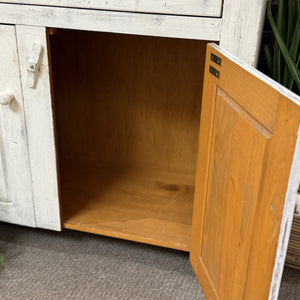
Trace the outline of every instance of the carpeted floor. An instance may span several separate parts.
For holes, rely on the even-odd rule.
[[[61,233],[23,227],[0,223],[0,253],[5,254],[5,262],[0,268],[0,300],[15,299],[60,299],[82,299],[86,300],[93,299],[109,300],[118,299],[127,300],[162,299],[205,300],[201,289],[189,263],[187,253],[94,235],[65,230]],[[284,275],[281,292],[279,299],[286,300],[296,300],[300,292],[300,272],[286,268]]]
[[[279,300],[299,300],[300,298],[300,270],[298,270],[286,267],[284,271],[281,286],[280,293],[278,299]]]
[[[204,299],[201,289],[189,263],[187,253],[94,235],[66,230],[60,233],[43,230],[33,229],[0,223],[0,252],[5,254],[5,263],[0,269],[0,300],[13,299],[54,299],[82,299],[86,300],[93,299],[109,300],[118,299],[128,299],[132,300],[139,299]]]

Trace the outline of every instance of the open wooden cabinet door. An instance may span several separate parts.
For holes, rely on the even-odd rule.
[[[215,45],[209,45],[207,52],[201,120],[193,221],[192,240],[190,259],[201,286],[207,299],[250,299],[257,300],[277,298],[293,214],[295,201],[300,178],[299,140],[297,140],[300,118],[300,98],[251,67],[242,63]]]

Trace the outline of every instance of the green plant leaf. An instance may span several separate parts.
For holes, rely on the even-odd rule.
[[[291,73],[299,90],[300,90],[300,73],[298,69],[297,68],[296,64],[291,57],[288,50],[286,45],[279,32],[273,17],[271,9],[271,5],[272,1],[270,1],[268,5],[267,11],[267,15],[271,26],[275,36],[276,40],[284,58],[289,70]]]
[[[294,29],[294,31],[292,35],[292,39],[291,44],[289,48],[289,52],[293,60],[296,61],[297,57],[299,54],[300,35],[300,7],[299,5],[298,12],[298,17],[295,24]]]
[[[272,56],[271,53],[270,48],[267,46],[265,46],[264,51],[265,49],[265,54],[267,63],[269,70],[270,74],[274,73],[273,72]]]
[[[292,40],[290,44],[289,51],[290,55],[294,62],[296,62],[296,67],[299,73],[300,52],[300,0],[296,0],[298,1],[293,1],[294,4],[293,7],[295,13],[294,16],[294,20],[293,25],[294,31],[292,35]],[[291,75],[288,80],[288,82],[286,86],[291,89],[292,89],[294,83],[294,79]]]
[[[285,9],[284,0],[279,0],[278,11],[277,20],[277,24],[278,30],[281,36],[285,41],[286,38],[286,26],[285,13]]]
[[[289,48],[292,42],[293,30],[295,22],[295,18],[294,16],[296,12],[295,5],[295,0],[288,0],[288,25],[287,40],[287,44],[288,48]]]
[[[291,80],[288,86],[287,87],[291,90],[293,87],[294,82],[294,78],[292,77],[291,76]],[[297,68],[299,68],[300,60],[300,55],[299,55],[296,65]],[[300,90],[300,88],[298,91],[299,94]]]
[[[287,31],[286,44],[292,58],[295,62],[297,59],[297,55],[299,55],[299,51],[300,29],[300,10],[299,12],[300,5],[300,1],[298,0],[297,1],[293,0],[288,0],[288,4],[287,9],[288,15],[286,23],[287,25]],[[292,86],[294,81],[293,77],[288,68],[287,64],[284,64],[283,69],[283,75],[282,84],[287,87]]]

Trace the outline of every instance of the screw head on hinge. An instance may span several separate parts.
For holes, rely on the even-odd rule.
[[[211,53],[211,61],[212,61],[220,66],[221,66],[222,59],[213,53]]]
[[[219,79],[220,77],[220,71],[219,71],[212,66],[209,66],[209,72],[217,78]]]

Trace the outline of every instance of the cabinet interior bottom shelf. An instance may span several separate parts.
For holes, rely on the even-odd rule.
[[[87,232],[165,247],[186,251],[190,250],[192,216],[194,189],[194,175],[179,174],[149,169],[140,169],[117,167],[96,167],[90,163],[79,167],[77,162],[65,164],[61,171],[61,192],[63,219],[64,228]]]

